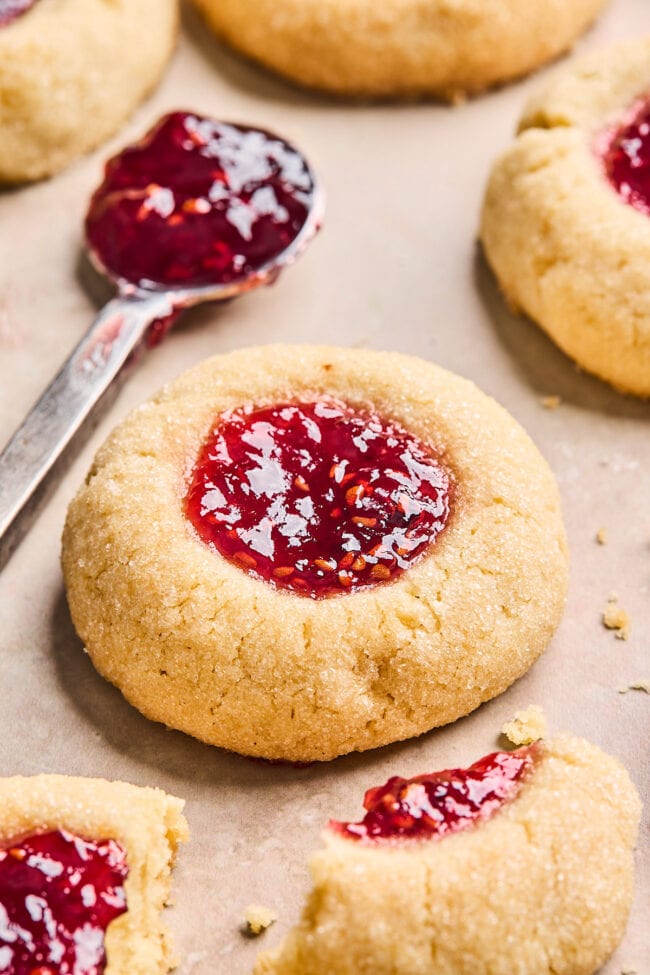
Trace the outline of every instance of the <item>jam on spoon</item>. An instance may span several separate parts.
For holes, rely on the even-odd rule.
[[[433,450],[396,423],[383,418],[376,412],[324,397],[311,402],[289,402],[267,407],[239,409],[220,415],[196,462],[185,503],[187,516],[201,538],[238,567],[281,589],[313,598],[333,596],[390,581],[418,560],[448,524],[453,496],[452,477]]]
[[[62,830],[33,835],[0,849],[0,974],[5,975],[101,975],[106,966],[105,933],[109,923],[127,910],[123,884],[128,874],[124,849],[115,840],[89,841]]]
[[[38,0],[0,0],[0,28],[9,24],[28,11]]]
[[[109,161],[104,181],[92,198],[86,222],[86,239],[94,262],[117,286],[118,295],[105,306],[0,455],[0,566],[25,531],[13,531],[14,523],[69,442],[132,353],[149,337],[159,339],[184,309],[209,301],[224,301],[271,282],[300,255],[320,227],[324,205],[323,193],[305,158],[286,141],[266,131],[218,122],[181,111],[164,117],[143,140]]]
[[[364,798],[365,818],[359,823],[330,821],[329,828],[348,839],[368,842],[373,841],[412,839],[419,840],[434,839],[469,828],[493,815],[506,803],[515,798],[524,780],[533,770],[540,746],[534,744],[509,752],[496,752],[481,759],[468,768],[447,770],[408,779],[393,777],[384,785],[367,791]]]
[[[650,99],[643,99],[634,106],[624,124],[607,133],[604,140],[604,148],[602,155],[607,178],[626,203],[650,217]]]
[[[315,190],[314,178],[303,157],[288,143],[267,131],[220,122],[181,111],[164,116],[140,142],[126,149],[107,163],[103,184],[94,192],[86,220],[86,237],[95,259],[112,277],[144,289],[224,284],[239,280],[267,266],[297,238],[307,221]]]

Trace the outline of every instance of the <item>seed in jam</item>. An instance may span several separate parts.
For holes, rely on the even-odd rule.
[[[466,769],[447,770],[408,779],[393,776],[385,785],[366,791],[363,804],[367,812],[361,823],[330,822],[329,828],[349,839],[368,841],[411,839],[422,840],[442,837],[448,834],[464,830],[492,816],[506,803],[515,798],[524,779],[533,770],[539,747],[533,744],[511,752],[498,752],[488,755]]]
[[[634,107],[626,123],[607,136],[603,158],[607,177],[624,201],[646,215],[650,215],[650,100],[644,100]]]
[[[397,424],[382,418],[374,411],[354,408],[340,401],[323,398],[318,401],[233,410],[220,416],[196,463],[186,499],[186,514],[201,538],[238,567],[279,588],[312,598],[321,598],[391,581],[420,558],[443,530],[449,520],[452,495],[451,476],[432,449]]]
[[[313,177],[303,157],[291,145],[267,131],[215,121],[184,112],[176,112],[163,117],[143,139],[111,159],[106,165],[104,181],[93,195],[86,219],[86,239],[96,259],[115,279],[145,288],[225,284],[242,279],[264,267],[295,241],[306,222],[315,190]]]
[[[7,25],[28,11],[36,2],[36,0],[0,0],[0,28]]]
[[[128,874],[124,849],[115,840],[89,841],[62,830],[36,834],[0,848],[0,974],[5,975],[101,975],[106,967],[105,934],[108,924],[127,910],[123,884]]]

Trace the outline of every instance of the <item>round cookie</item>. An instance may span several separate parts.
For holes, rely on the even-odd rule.
[[[650,395],[650,80],[650,38],[614,46],[581,59],[567,71],[560,72],[526,107],[515,142],[493,167],[483,207],[481,233],[485,253],[508,300],[536,321],[577,364],[625,392],[645,397]]]
[[[641,804],[628,775],[618,762],[583,740],[562,738],[505,755],[505,763],[528,751],[534,762],[515,794],[498,803],[490,792],[493,809],[480,821],[441,835],[439,820],[430,819],[430,836],[355,837],[348,824],[331,823],[324,835],[326,847],[311,859],[314,886],[301,920],[279,948],[259,955],[253,975],[422,975],[430,972],[469,975],[549,975],[594,975],[621,940],[627,921],[633,893],[633,852]],[[416,781],[390,780],[407,786],[409,801],[400,805],[401,824],[413,819],[416,810],[426,819],[433,811],[446,817],[465,771],[453,770],[454,784],[431,791],[428,806]],[[372,808],[373,794],[366,794],[366,806]]]
[[[37,0],[16,16],[0,23],[0,183],[32,180],[51,175],[114,134],[158,80],[172,52],[177,32],[178,0]]]
[[[307,86],[349,96],[398,96],[431,95],[453,98],[525,74],[565,51],[602,9],[606,0],[471,0],[385,0],[380,4],[373,0],[193,0],[211,27],[233,47],[290,79]]]
[[[119,426],[99,452],[85,483],[69,508],[63,539],[63,567],[72,618],[97,669],[147,716],[213,744],[250,755],[295,761],[323,760],[420,734],[462,716],[501,692],[526,671],[545,648],[562,615],[567,585],[567,553],[556,485],[548,467],[518,423],[470,383],[421,360],[395,354],[333,348],[269,346],[216,357],[187,372]],[[330,578],[342,580],[337,596],[321,588],[328,569],[325,558],[302,566],[303,594],[276,574],[287,566],[270,564],[270,581],[247,570],[264,549],[252,543],[273,520],[269,517],[243,530],[234,551],[235,528],[213,545],[202,538],[187,513],[212,515],[225,483],[208,480],[198,509],[195,496],[197,462],[214,430],[231,432],[242,407],[321,402],[321,398],[371,410],[434,451],[432,463],[449,482],[433,523],[433,540],[398,574],[394,559],[378,555],[368,509],[382,489],[364,499],[356,481],[341,483],[360,543],[349,534],[351,548],[367,545],[358,574],[348,549]],[[308,523],[293,559],[298,566],[312,533]],[[342,510],[332,506],[333,530],[323,544],[335,543]],[[399,488],[395,504],[424,505],[424,495],[403,496]],[[343,467],[324,455],[324,468],[335,481]],[[412,454],[408,463],[426,479],[426,466]],[[273,459],[266,461],[266,477],[282,476]],[[229,456],[226,440],[211,447],[215,456]],[[252,485],[263,472],[238,470]],[[397,508],[387,518],[411,528]],[[284,534],[301,536],[295,518]]]

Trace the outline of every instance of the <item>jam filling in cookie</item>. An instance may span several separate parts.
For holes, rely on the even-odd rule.
[[[63,830],[33,835],[0,849],[0,972],[4,975],[101,975],[106,965],[104,938],[109,923],[127,910],[123,884],[128,874],[125,850],[114,840],[88,841]]]
[[[607,138],[604,155],[604,163],[607,176],[610,182],[625,201],[638,210],[650,216],[650,100],[644,100],[635,107],[629,120]]]
[[[515,798],[525,777],[533,770],[539,748],[533,744],[511,752],[496,752],[481,759],[468,768],[447,770],[408,779],[393,776],[385,785],[366,791],[363,804],[367,812],[361,823],[330,822],[329,827],[346,838],[367,841],[437,838],[466,829],[480,820],[488,819],[505,803]]]
[[[28,11],[38,0],[0,0],[0,28],[7,25]]]
[[[453,497],[452,477],[432,450],[393,421],[384,420],[375,411],[360,409],[334,399],[321,398],[313,402],[287,403],[261,408],[241,408],[220,416],[195,465],[186,501],[186,514],[202,540],[239,567],[277,587],[313,598],[326,597],[392,580],[419,559],[448,524]]]
[[[295,240],[307,219],[315,182],[302,156],[289,144],[266,131],[216,121],[180,111],[164,116],[142,140],[108,161],[103,182],[93,196],[86,220],[86,236],[94,256],[113,277],[144,288],[227,284],[262,268]]]

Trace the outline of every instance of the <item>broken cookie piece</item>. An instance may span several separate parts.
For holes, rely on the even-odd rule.
[[[544,737],[547,731],[547,723],[542,707],[535,705],[531,705],[524,710],[516,712],[513,720],[505,723],[502,729],[502,734],[516,746],[527,745]]]
[[[158,789],[142,788],[118,782],[53,775],[0,779],[0,972],[18,975],[165,975],[174,964],[167,933],[159,919],[169,894],[171,871],[178,844],[188,838],[187,824],[182,814],[183,802]]]
[[[623,640],[628,640],[630,635],[631,625],[629,614],[618,606],[617,597],[612,595],[608,601],[607,605],[602,615],[602,621],[605,628],[615,631],[615,638]]]
[[[260,934],[272,925],[277,919],[277,915],[270,909],[264,906],[258,905],[249,905],[244,912],[244,916],[247,928],[246,929],[249,934],[256,936]]]
[[[638,796],[626,772],[617,761],[582,739],[559,738],[509,752],[494,753],[466,769],[454,769],[408,779],[397,778],[365,794],[366,817],[359,823],[330,823],[324,834],[325,846],[311,861],[314,886],[299,923],[278,948],[259,955],[254,975],[412,975],[428,972],[487,974],[520,972],[529,975],[593,975],[610,956],[623,935],[632,899],[634,846],[640,811]]]

